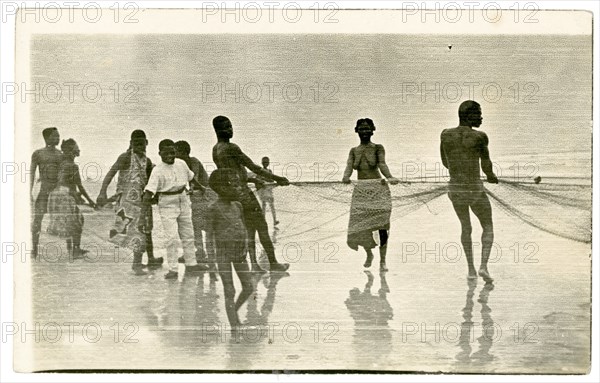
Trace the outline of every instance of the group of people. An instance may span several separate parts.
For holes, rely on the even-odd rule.
[[[263,158],[262,167],[256,164],[232,141],[233,127],[228,117],[218,116],[211,121],[218,140],[212,151],[213,160],[217,167],[209,176],[199,160],[192,156],[189,142],[166,139],[159,142],[160,163],[156,165],[145,155],[148,143],[145,132],[137,129],[132,133],[128,150],[120,155],[105,177],[96,202],[91,199],[83,186],[74,159],[81,153],[73,138],[62,142],[61,150],[56,149],[60,139],[57,128],[46,128],[42,133],[47,146],[34,152],[32,158],[32,191],[36,172],[39,167],[41,183],[34,209],[32,229],[33,257],[37,256],[42,219],[47,211],[51,216],[48,232],[67,239],[67,248],[75,260],[84,256],[81,241],[84,219],[77,206],[84,197],[92,207],[101,207],[112,202],[115,206],[115,221],[108,238],[112,243],[132,249],[134,255],[132,269],[137,276],[146,274],[143,268],[156,269],[163,267],[164,259],[154,257],[152,234],[153,224],[152,205],[156,204],[167,243],[167,279],[177,279],[183,269],[186,274],[208,271],[214,280],[219,275],[223,283],[226,310],[231,326],[240,324],[237,311],[253,293],[252,273],[265,273],[257,261],[255,239],[257,233],[269,261],[270,272],[285,272],[290,264],[277,262],[264,213],[268,204],[277,224],[271,189],[273,185],[289,185],[288,179],[271,173],[268,158]],[[493,239],[491,207],[480,177],[480,164],[489,182],[498,182],[490,163],[487,134],[474,130],[482,124],[481,106],[474,101],[466,101],[459,106],[459,126],[441,132],[441,160],[450,172],[449,196],[462,227],[461,241],[467,258],[469,279],[476,279],[479,274],[486,282],[492,282],[487,265]],[[376,127],[371,119],[358,119],[355,129],[361,144],[350,150],[342,181],[348,184],[355,169],[359,177],[353,190],[347,239],[348,246],[355,250],[362,246],[366,252],[365,268],[370,268],[374,257],[373,249],[379,246],[380,270],[387,271],[386,258],[392,206],[389,184],[396,184],[400,181],[393,177],[385,161],[385,147],[370,141]],[[474,267],[471,237],[470,209],[478,217],[483,228],[481,265],[478,273]],[[242,290],[236,300],[233,279],[233,269],[241,281]],[[118,172],[116,195],[108,198],[107,189]],[[259,202],[248,183],[255,184],[263,205]],[[148,265],[141,264],[144,252],[148,258]],[[180,244],[183,249],[183,257],[177,257]]]

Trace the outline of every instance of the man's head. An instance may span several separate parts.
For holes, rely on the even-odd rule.
[[[191,152],[191,148],[188,142],[183,140],[182,140],[175,142],[176,157],[182,159],[188,158]]]
[[[241,186],[239,178],[236,172],[230,168],[221,168],[212,172],[209,178],[209,187],[213,190],[222,198],[230,200],[235,200],[238,195],[239,195]]]
[[[355,131],[357,133],[361,139],[367,139],[371,137],[376,129],[374,124],[372,120],[369,118],[362,118],[364,119],[359,119],[356,124]]]
[[[462,103],[459,107],[459,118],[461,126],[480,127],[482,123],[482,113],[481,109],[480,104],[476,102],[471,100],[467,100]]]
[[[61,150],[64,154],[68,156],[72,156],[74,158],[79,156],[80,154],[80,150],[75,140],[71,138],[70,139],[64,140],[62,142],[61,146]]]
[[[46,145],[51,145],[55,146],[59,144],[60,140],[60,135],[57,128],[55,127],[50,127],[43,130],[42,133]]]
[[[227,117],[223,116],[218,116],[213,119],[213,127],[218,138],[222,138],[229,139],[233,137],[233,128],[231,122]]]
[[[270,162],[270,161],[269,157],[266,156],[262,158],[261,162],[264,168],[267,168],[269,166]]]
[[[134,153],[139,154],[145,154],[148,143],[146,136],[144,131],[140,130],[134,130],[131,134],[130,146]]]
[[[173,164],[175,161],[175,145],[173,141],[169,139],[165,139],[159,142],[159,154],[163,162],[167,164]]]

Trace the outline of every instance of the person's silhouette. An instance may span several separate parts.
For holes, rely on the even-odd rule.
[[[486,133],[472,129],[482,126],[482,109],[477,102],[469,100],[462,103],[459,108],[459,116],[460,122],[458,127],[444,130],[441,134],[440,154],[444,166],[449,169],[450,179],[448,196],[459,219],[461,226],[461,240],[465,253],[468,265],[468,279],[477,279],[477,274],[473,261],[473,254],[471,234],[472,230],[470,215],[471,210],[479,220],[483,230],[481,239],[482,247],[481,263],[478,274],[487,282],[492,282],[487,266],[494,238],[492,215],[492,209],[480,176],[480,163],[489,183],[498,183],[498,179],[494,173],[488,147],[489,140]]]

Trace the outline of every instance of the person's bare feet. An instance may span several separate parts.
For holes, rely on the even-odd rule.
[[[474,268],[470,268],[468,274],[467,279],[470,280],[476,280],[478,276],[478,275],[475,269]]]
[[[86,254],[90,251],[86,250],[85,250],[78,248],[80,247],[74,247],[72,251],[73,256],[73,260],[82,259],[84,259]]]
[[[367,254],[367,257],[365,262],[363,266],[366,268],[367,268],[371,267],[373,259],[373,254]]]
[[[491,283],[493,282],[493,278],[490,276],[489,272],[485,269],[480,269],[479,272],[479,276],[481,276],[484,280],[487,283]]]
[[[380,264],[380,271],[383,272],[387,272],[388,270],[387,265],[386,267],[386,263],[385,261],[381,261]]]

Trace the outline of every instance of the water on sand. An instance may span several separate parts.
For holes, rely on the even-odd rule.
[[[292,262],[290,273],[263,276],[256,279],[257,293],[240,311],[240,318],[248,325],[235,337],[228,330],[220,281],[212,285],[207,275],[186,278],[182,283],[163,280],[164,268],[141,278],[131,275],[129,260],[118,257],[106,242],[101,253],[92,250],[89,260],[75,261],[49,256],[31,265],[32,276],[33,320],[39,323],[81,323],[95,323],[103,329],[96,342],[93,328],[85,340],[78,332],[71,342],[66,328],[58,341],[45,340],[31,344],[33,355],[29,368],[36,370],[88,368],[103,369],[291,370],[339,369],[444,372],[528,373],[586,373],[590,359],[590,245],[562,239],[537,230],[495,209],[496,244],[491,255],[490,270],[495,278],[494,285],[467,284],[465,260],[460,251],[458,223],[445,196],[393,222],[388,257],[389,273],[377,273],[377,257],[369,274],[362,270],[363,255],[346,248],[343,234],[315,244],[314,233],[276,243],[278,258]],[[110,211],[86,215],[87,243],[99,243],[110,215]],[[281,210],[282,229],[274,234],[285,239],[284,223],[299,219]],[[474,243],[480,233],[474,224]],[[44,235],[42,241],[56,241]]]

